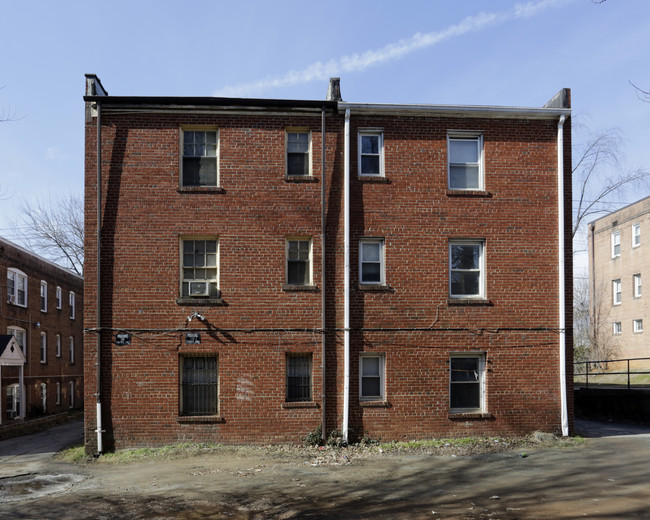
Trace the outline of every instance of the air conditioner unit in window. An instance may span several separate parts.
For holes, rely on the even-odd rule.
[[[209,296],[209,282],[189,282],[189,296],[195,297],[198,296]]]
[[[13,294],[9,294],[8,297],[8,303],[14,304],[15,303],[14,300],[14,296]]]

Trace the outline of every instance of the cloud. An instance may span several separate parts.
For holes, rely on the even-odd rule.
[[[251,96],[272,89],[308,83],[312,81],[323,80],[346,73],[358,72],[387,62],[399,60],[416,51],[434,46],[446,40],[472,32],[476,32],[491,26],[495,26],[511,20],[530,18],[549,8],[562,6],[575,0],[543,0],[517,4],[509,11],[494,13],[480,12],[444,29],[423,34],[417,33],[409,38],[388,44],[381,48],[344,56],[326,63],[316,62],[300,70],[292,70],[279,77],[271,77],[248,83],[226,86],[213,92],[213,96],[234,97],[242,97]]]

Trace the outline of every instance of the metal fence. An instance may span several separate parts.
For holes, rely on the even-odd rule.
[[[627,387],[627,389],[636,388],[650,388],[650,358],[629,358],[627,359],[622,359],[576,362],[574,362],[574,385],[589,388],[589,385],[601,387],[614,387],[616,388]]]

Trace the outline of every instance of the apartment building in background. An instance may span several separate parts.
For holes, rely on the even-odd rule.
[[[5,239],[0,238],[0,277],[4,282],[0,290],[0,389],[2,396],[0,403],[0,427],[23,420],[83,408],[83,278]]]
[[[570,93],[566,88],[541,108],[353,103],[341,101],[339,80],[332,79],[326,100],[110,96],[95,75],[86,75],[86,172],[85,434],[87,451],[192,441],[264,443],[299,442],[320,428],[325,435],[337,431],[347,441],[363,435],[384,440],[476,435],[518,435],[538,430],[568,434],[572,427],[572,353],[571,154]]]
[[[643,295],[643,280],[650,279],[650,257],[648,253],[648,240],[650,236],[650,197],[646,197],[621,209],[611,213],[590,223],[588,239],[591,319],[592,324],[601,321],[603,332],[612,345],[611,356],[618,359],[641,358],[650,358],[650,344],[648,327],[650,327],[650,297]],[[644,363],[650,366],[650,359]],[[640,361],[634,364],[640,367]]]

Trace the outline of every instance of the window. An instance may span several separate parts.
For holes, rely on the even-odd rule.
[[[41,402],[42,412],[45,413],[47,412],[47,386],[45,383],[41,383],[40,386],[40,398]]]
[[[385,284],[384,265],[384,239],[361,239],[359,246],[359,279],[361,284]]]
[[[641,242],[641,238],[640,233],[641,233],[640,224],[636,223],[638,224],[633,224],[632,229],[632,248],[640,246]]]
[[[637,298],[641,297],[642,293],[641,274],[637,274],[633,275],[633,285],[634,297]]]
[[[613,232],[611,235],[611,257],[616,258],[620,257],[621,253],[621,239],[620,232]]]
[[[43,312],[47,312],[47,282],[45,281],[41,281],[40,284],[40,310]]]
[[[286,142],[287,144],[287,176],[310,176],[310,132],[302,131],[304,132],[287,132]]]
[[[312,354],[287,354],[286,361],[286,401],[291,402],[312,401],[311,383],[312,361]]]
[[[182,415],[216,415],[218,411],[218,401],[217,397],[218,381],[217,360],[216,356],[183,356],[181,360],[182,379],[180,413]]]
[[[55,294],[56,294],[56,308],[60,310],[61,308],[62,310],[62,291],[61,287],[57,286]]]
[[[69,386],[70,395],[69,402],[70,400],[69,406],[70,408],[74,408],[75,404],[75,385],[74,381],[70,381]]]
[[[56,337],[56,357],[59,358],[61,357],[61,338],[59,334],[57,334]]]
[[[450,357],[450,408],[451,412],[480,412],[484,411],[485,405],[485,358],[484,354],[455,354]]]
[[[218,244],[216,239],[197,239],[187,240],[182,240],[182,271],[181,294],[185,297],[208,297],[219,298],[218,283]]]
[[[483,242],[479,241],[453,241],[449,245],[450,281],[450,296],[453,298],[482,298],[484,295],[484,261]]]
[[[621,335],[622,333],[622,326],[621,322],[614,322],[613,325],[613,334],[616,335]]]
[[[182,179],[182,186],[189,187],[210,186],[215,188],[218,184],[218,146],[217,131],[191,130],[186,130],[182,132],[183,138]]]
[[[47,361],[47,333],[45,332],[41,332],[40,353],[40,362],[44,365]]]
[[[70,319],[74,320],[75,319],[76,309],[76,297],[75,293],[71,291],[69,294],[70,317]]]
[[[7,328],[7,335],[13,335],[16,339],[16,340],[20,347],[24,355],[26,356],[26,330],[19,327],[11,326]]]
[[[75,346],[74,337],[71,336],[69,339],[70,355],[69,360],[71,365],[75,363]]]
[[[8,302],[18,306],[27,307],[27,275],[20,270],[9,268],[7,271],[7,294]]]
[[[634,333],[639,333],[643,332],[643,320],[641,319],[635,319],[633,322],[633,329]]]
[[[15,384],[7,386],[6,391],[6,408],[7,418],[10,419],[18,418],[20,413],[20,393],[18,384]]]
[[[56,405],[60,405],[61,403],[61,384],[62,383],[58,382],[56,384]]]
[[[363,354],[360,358],[360,400],[384,400],[384,368],[385,364],[383,355]]]
[[[622,280],[618,279],[617,280],[613,280],[612,284],[613,290],[613,304],[616,305],[620,305],[621,303],[621,281]]]
[[[286,244],[286,256],[287,260],[286,269],[286,279],[288,285],[311,285],[312,281],[311,270],[311,240],[307,238],[296,238],[294,239],[287,239]]]
[[[363,131],[359,133],[358,149],[359,147],[359,175],[363,176],[367,175],[372,176],[384,176],[383,151],[383,132],[379,131]]]
[[[448,139],[449,183],[449,188],[459,190],[483,190],[483,140],[481,135],[461,134],[457,135],[449,135]]]

